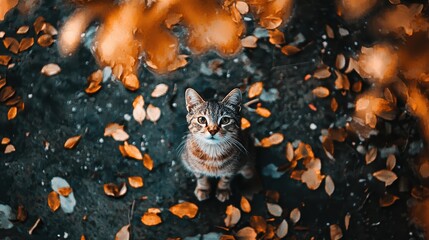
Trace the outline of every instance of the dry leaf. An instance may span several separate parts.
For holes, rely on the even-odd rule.
[[[341,228],[336,224],[332,224],[331,226],[330,224],[330,234],[331,240],[338,240],[342,238],[343,236]]]
[[[312,92],[315,96],[320,98],[324,98],[328,96],[329,96],[330,92],[326,87],[320,86],[312,90]]]
[[[379,171],[373,173],[373,176],[379,180],[385,183],[385,186],[389,186],[390,185],[397,179],[397,175],[393,172],[389,170],[383,169]]]
[[[280,196],[280,195],[278,191],[271,190],[267,190],[265,196],[266,194],[267,200],[268,201],[274,203],[278,203]]]
[[[15,90],[10,86],[7,86],[3,88],[0,91],[0,102],[3,102],[9,99],[15,94]]]
[[[262,93],[263,89],[263,82],[256,82],[252,84],[249,88],[248,92],[248,96],[249,98],[253,98],[258,96]]]
[[[5,149],[4,152],[6,154],[8,154],[14,152],[16,150],[14,146],[12,144],[8,144]]]
[[[317,189],[320,185],[324,177],[321,175],[319,170],[312,169],[308,169],[303,173],[301,177],[301,180],[304,184],[305,182],[307,186],[310,190],[314,190]]]
[[[246,213],[249,213],[251,210],[251,206],[248,200],[243,196],[241,197],[240,206],[242,211]]]
[[[330,72],[328,67],[324,66],[325,67],[322,67],[318,69],[314,72],[313,77],[319,79],[323,79],[327,78],[331,76],[331,72]]]
[[[130,74],[126,76],[125,76],[122,81],[123,84],[128,90],[135,91],[139,89],[140,85],[139,81],[136,75],[134,74]]]
[[[72,188],[70,187],[60,187],[62,188],[58,188],[57,192],[58,190],[58,192],[61,196],[68,197],[71,192],[72,192]]]
[[[10,143],[10,139],[6,137],[3,137],[1,141],[1,144],[4,145],[9,144]]]
[[[379,199],[379,205],[382,207],[387,207],[393,205],[396,201],[397,200],[400,198],[396,196],[388,193],[387,192],[384,196]]]
[[[58,193],[57,193],[54,191],[53,191],[48,194],[48,205],[53,212],[55,212],[60,206],[60,199]]]
[[[159,119],[161,115],[161,110],[157,107],[156,107],[151,104],[149,104],[146,111],[147,115],[146,118],[151,121],[153,122],[157,122]]]
[[[286,158],[290,163],[293,160],[294,156],[294,152],[292,144],[289,141],[286,145]]]
[[[144,184],[143,179],[142,177],[138,176],[130,176],[132,177],[128,177],[128,182],[131,187],[135,188],[139,188],[143,187]]]
[[[142,95],[138,95],[133,101],[132,106],[133,104],[133,108],[137,107],[139,105],[143,107],[144,107],[145,103],[144,99]]]
[[[9,63],[11,59],[11,56],[5,55],[0,55],[0,65],[2,65],[7,66]]]
[[[334,32],[332,28],[328,25],[325,26],[326,33],[328,37],[328,38],[333,39],[335,38]]]
[[[61,69],[57,64],[51,63],[46,65],[41,69],[41,73],[47,76],[52,76],[57,74],[62,71],[61,70]]]
[[[178,204],[177,204],[169,208],[169,211],[173,214],[179,217],[180,218],[184,218],[182,217],[186,216],[191,219],[195,217],[197,215],[198,211],[198,206],[193,203],[187,202],[183,202]]]
[[[17,107],[11,107],[8,111],[7,116],[8,120],[10,120],[14,119],[17,115],[17,111],[18,111]]]
[[[241,120],[241,130],[244,130],[250,127],[251,125],[251,124],[246,118],[242,117]]]
[[[256,240],[256,236],[257,236],[256,232],[250,227],[245,227],[241,229],[236,233],[237,240]]]
[[[149,208],[147,212],[145,212],[141,219],[141,222],[146,225],[149,226],[154,226],[160,224],[162,221],[159,215],[158,216],[159,211],[160,213],[159,208],[157,212],[156,209],[150,208]]]
[[[129,144],[126,142],[124,142],[124,150],[128,157],[138,160],[143,160],[143,156],[140,151],[137,147],[131,144]]]
[[[20,42],[18,50],[20,52],[22,52],[28,49],[32,46],[33,46],[34,42],[34,39],[32,38],[23,38]]]
[[[276,231],[277,238],[278,236],[280,239],[285,237],[287,235],[288,231],[288,224],[286,220],[283,220],[278,227]]]
[[[25,25],[20,27],[19,27],[16,33],[19,34],[24,34],[28,32],[29,28],[29,26]]]
[[[102,86],[97,83],[93,82],[90,82],[88,86],[85,90],[86,93],[89,94],[93,94],[97,92],[101,89]]]
[[[335,64],[336,68],[341,69],[343,69],[345,67],[346,61],[344,54],[341,53],[337,55],[336,58],[336,62]]]
[[[371,147],[367,152],[365,155],[365,161],[367,165],[371,163],[376,159],[377,155],[377,148],[375,147]]]
[[[265,233],[267,228],[267,224],[264,218],[260,216],[251,216],[250,221],[250,226],[255,230],[257,234],[261,233]]]
[[[103,186],[104,192],[107,196],[118,197],[124,196],[126,194],[127,190],[126,184],[123,181],[119,187],[115,184],[111,183],[104,184]]]
[[[119,141],[126,141],[129,137],[129,136],[124,130],[124,126],[116,123],[110,123],[105,127],[104,136],[112,136],[114,140]]]
[[[235,5],[235,6],[240,13],[241,14],[243,15],[248,13],[249,11],[249,7],[247,3],[243,1],[237,1]]]
[[[285,42],[285,38],[283,32],[282,32],[277,29],[275,29],[268,32],[269,36],[269,42],[274,45],[284,44],[283,43]]]
[[[280,217],[282,215],[283,211],[283,210],[278,204],[268,203],[267,204],[267,208],[269,213],[274,216],[276,217]]]
[[[52,25],[49,23],[45,23],[45,27],[42,30],[45,34],[56,35],[58,34],[58,32],[56,28]]]
[[[248,36],[247,36],[242,39],[241,40],[241,45],[246,48],[256,48],[257,46],[257,44],[258,38],[252,35]]]
[[[257,107],[255,111],[256,113],[262,117],[267,118],[271,116],[271,112],[267,109],[262,107]]]
[[[45,34],[41,35],[37,40],[37,43],[42,47],[47,47],[51,45],[54,41],[54,40],[50,34]]]
[[[38,16],[33,24],[34,29],[37,35],[38,33],[39,35],[40,31],[42,31],[46,26],[45,19],[41,16],[39,16],[39,18]]]
[[[337,77],[335,81],[335,87],[336,89],[345,90],[349,90],[350,88],[350,83],[348,78],[347,75],[344,74],[336,70],[335,69],[335,73]]]
[[[240,210],[232,205],[228,205],[226,209],[226,216],[224,220],[225,226],[229,228],[232,227],[233,227],[237,224],[241,217],[241,213]]]
[[[160,97],[166,94],[169,88],[169,86],[165,84],[161,83],[163,84],[160,84],[156,85],[156,86],[152,93],[151,92],[151,97],[156,98]]]
[[[259,24],[263,27],[267,29],[272,29],[277,28],[281,24],[283,20],[280,18],[279,17],[267,16],[268,17],[261,18]]]
[[[17,214],[16,219],[21,222],[25,222],[27,218],[28,215],[26,210],[25,209],[23,205],[19,205],[17,210]]]
[[[71,149],[75,147],[78,143],[81,138],[81,135],[77,135],[77,136],[70,137],[69,140],[68,138],[64,144],[64,148],[69,149]]]
[[[331,177],[328,175],[327,177],[326,175],[325,182],[325,192],[330,196],[332,195],[335,189],[335,186],[333,181]]]
[[[130,238],[130,234],[129,230],[130,224],[124,226],[116,233],[115,238],[115,240],[129,240]]]
[[[361,92],[362,88],[362,81],[359,81],[355,82],[352,86],[352,90],[357,93]]]
[[[298,208],[294,208],[290,213],[290,220],[291,220],[293,224],[295,224],[300,220],[301,216],[300,210]]]
[[[12,53],[17,54],[19,49],[19,42],[14,38],[10,37],[6,37],[3,41],[4,46],[12,52]]]
[[[393,170],[394,166],[395,168],[396,162],[396,158],[394,154],[389,154],[387,158],[386,164],[386,168],[389,170]]]
[[[290,56],[300,52],[301,50],[301,49],[295,46],[291,45],[286,45],[281,48],[281,52],[287,56]],[[311,75],[310,76],[311,78]]]
[[[154,165],[153,160],[149,154],[145,153],[143,156],[143,165],[150,171],[152,170]]]
[[[141,125],[144,120],[146,117],[146,112],[142,105],[140,104],[138,104],[134,107],[133,112],[133,118]]]
[[[281,133],[274,133],[268,137],[264,138],[260,141],[261,146],[266,148],[270,147],[274,145],[280,144],[284,139],[284,135]]]
[[[349,214],[351,213],[347,213],[344,218],[344,221],[345,229],[348,230],[350,222],[351,215]]]

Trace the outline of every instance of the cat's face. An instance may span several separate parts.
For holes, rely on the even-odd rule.
[[[233,89],[221,102],[211,101],[204,101],[198,93],[190,88],[185,91],[186,106],[188,111],[187,117],[188,127],[192,135],[197,139],[205,143],[214,144],[225,142],[232,138],[237,138],[240,130],[240,122],[241,118],[240,114],[241,94],[240,89]]]

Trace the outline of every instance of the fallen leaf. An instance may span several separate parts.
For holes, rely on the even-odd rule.
[[[224,220],[225,226],[229,228],[232,227],[233,227],[237,224],[241,217],[241,213],[240,210],[232,205],[228,205],[226,209],[226,216]]]
[[[386,168],[389,170],[393,170],[394,166],[395,168],[396,162],[396,158],[394,154],[389,154],[387,158],[386,164]]]
[[[290,163],[293,160],[294,156],[294,152],[292,144],[289,141],[286,145],[286,158]]]
[[[389,186],[390,185],[397,179],[397,175],[393,172],[389,170],[383,169],[373,173],[373,176],[379,180],[385,183],[385,186]]]
[[[104,136],[112,136],[114,140],[119,141],[126,141],[129,137],[129,136],[124,130],[124,126],[116,123],[110,123],[105,127]]]
[[[351,213],[347,213],[344,218],[344,221],[345,229],[348,230],[350,222],[351,215],[349,214]]]
[[[1,141],[1,144],[4,145],[9,144],[10,143],[10,139],[6,137],[3,137]]]
[[[271,147],[271,146],[280,144],[284,139],[284,135],[281,133],[274,133],[268,137],[264,138],[260,141],[261,146],[266,148]]]
[[[20,52],[22,52],[28,49],[32,46],[33,46],[34,42],[34,39],[32,38],[23,38],[20,42],[18,50]]]
[[[57,64],[51,63],[46,65],[41,69],[41,73],[47,76],[52,76],[57,74],[61,72],[61,69]]]
[[[277,28],[281,24],[283,20],[280,18],[279,17],[267,16],[268,17],[261,18],[259,24],[263,27],[267,29],[272,29]]]
[[[130,238],[130,231],[129,233],[130,224],[124,226],[116,233],[115,238],[115,240],[129,240]]]
[[[242,117],[241,120],[241,130],[244,130],[250,127],[251,125],[251,124],[246,118]]]
[[[221,235],[219,239],[220,240],[236,240],[234,236],[230,235]]]
[[[108,183],[103,185],[104,192],[107,196],[118,197],[124,196],[126,194],[127,190],[126,184],[124,183],[125,182],[121,183],[119,187],[116,184],[112,183]]]
[[[68,197],[71,192],[72,192],[72,188],[70,187],[62,187],[58,189],[58,192],[61,196]]]
[[[332,28],[328,25],[326,25],[325,28],[326,33],[328,37],[328,38],[333,39],[335,38],[334,32]]]
[[[145,153],[143,156],[143,165],[150,171],[152,170],[154,165],[153,160],[149,154]]]
[[[144,184],[143,179],[142,177],[138,176],[130,176],[132,177],[128,177],[128,182],[131,187],[135,188],[139,188],[143,187]]]
[[[295,46],[291,45],[286,45],[281,48],[281,52],[287,56],[290,56],[298,53],[302,50],[301,49]],[[311,75],[310,76],[311,78]]]
[[[193,203],[187,202],[184,202],[177,204],[169,208],[169,211],[173,214],[179,217],[179,218],[183,218],[185,216],[191,219],[195,217],[197,215],[198,211],[198,206]]]
[[[60,199],[58,193],[57,193],[54,191],[53,191],[48,194],[48,205],[53,212],[55,212],[60,206]]]
[[[17,115],[17,107],[11,107],[8,111],[7,116],[8,120],[10,120],[14,119]]]
[[[52,25],[51,24],[46,22],[45,25],[45,27],[41,30],[46,34],[48,34],[53,35],[53,36],[58,34],[58,32],[56,28]]]
[[[247,36],[242,39],[241,38],[241,43],[243,47],[248,48],[256,48],[257,46],[257,44],[258,38],[252,35],[248,36]]]
[[[311,169],[305,170],[301,177],[301,181],[304,183],[306,183],[307,187],[311,190],[315,190],[320,186],[322,179],[323,181],[324,176],[321,175],[319,170]]]
[[[0,55],[0,65],[2,65],[7,66],[9,63],[11,59],[11,56],[5,55]]]
[[[81,138],[81,135],[76,135],[78,136],[75,136],[68,138],[64,144],[64,148],[69,149],[71,149],[75,147],[78,143]]]
[[[156,86],[152,93],[151,92],[151,97],[156,98],[160,97],[166,94],[169,88],[169,86],[165,84],[161,83],[163,84],[160,84],[156,85]]]
[[[271,112],[267,109],[262,107],[257,107],[255,111],[256,113],[262,117],[267,118],[271,116]]]
[[[141,222],[146,225],[149,226],[154,226],[160,224],[162,221],[159,215],[157,214],[160,212],[159,209],[153,208],[149,208],[147,212],[145,212],[141,219]]]
[[[280,239],[285,237],[287,235],[288,231],[288,224],[286,220],[283,220],[278,227],[276,231],[277,238],[278,236]]]
[[[341,53],[337,55],[336,58],[336,62],[335,64],[336,68],[341,69],[343,69],[345,67],[346,61],[344,54]]]
[[[134,74],[129,74],[123,78],[122,82],[126,89],[133,91],[135,91],[139,89],[140,85],[139,81],[136,75]]]
[[[24,34],[28,32],[29,28],[29,26],[25,25],[20,27],[19,27],[16,33],[19,34]]]
[[[262,216],[251,216],[250,221],[250,226],[255,230],[257,234],[261,233],[265,233],[267,228],[267,224],[265,220]]]
[[[127,157],[133,158],[137,160],[143,160],[143,156],[140,151],[137,147],[131,144],[129,144],[126,142],[124,142],[124,149],[127,155]]]
[[[14,152],[16,150],[14,146],[12,144],[8,144],[5,149],[4,152],[6,154],[8,154]]]
[[[2,1],[0,9],[0,21],[3,21],[5,18],[6,13],[7,13],[17,5],[19,1],[17,0],[5,0],[7,1]]]
[[[312,90],[312,93],[317,97],[322,98],[326,98],[330,93],[329,89],[325,88],[327,87],[319,86]]]
[[[42,47],[47,47],[51,45],[54,41],[54,40],[50,34],[45,34],[41,35],[37,40],[37,43]]]
[[[331,226],[330,224],[330,234],[331,240],[338,240],[342,238],[343,236],[341,228],[336,224],[332,224]]]
[[[142,105],[140,104],[138,104],[134,107],[133,112],[133,117],[141,126],[142,124],[142,123],[146,117],[146,112]]]
[[[252,212],[251,211],[251,206],[248,200],[243,196],[242,195],[240,202],[240,206],[242,211],[246,213]]]
[[[263,82],[256,82],[252,84],[249,88],[248,92],[248,96],[249,98],[253,98],[258,96],[262,93],[263,89]]]
[[[39,16],[39,18],[38,16],[33,24],[33,26],[35,30],[36,34],[39,34],[41,30],[42,31],[46,26],[45,19],[41,16]]]
[[[291,220],[293,224],[295,224],[300,220],[301,216],[300,210],[298,208],[294,208],[290,213],[290,220]]]
[[[335,186],[333,181],[331,177],[328,175],[325,179],[325,192],[330,196],[331,196],[335,189]]]
[[[149,104],[146,111],[147,115],[146,118],[151,121],[153,122],[157,122],[159,119],[161,115],[161,110],[157,107],[156,107],[151,104]]]
[[[15,94],[15,90],[10,86],[7,86],[3,88],[0,91],[0,102],[3,102],[9,99]]]
[[[17,54],[19,49],[19,42],[14,38],[10,37],[6,37],[3,41],[4,46],[10,51],[15,54]]]
[[[336,70],[335,69],[335,73],[337,77],[335,81],[335,88],[341,90],[349,90],[350,88],[350,82],[347,76],[347,75],[344,74]]]
[[[330,72],[328,67],[324,66],[324,67],[319,68],[314,72],[313,77],[317,79],[323,79],[327,78],[331,76],[331,72]]]
[[[393,205],[396,201],[397,200],[400,198],[396,196],[389,193],[386,193],[384,196],[379,199],[379,205],[382,207],[387,207]]]
[[[269,38],[269,42],[274,45],[284,44],[283,43],[285,42],[285,38],[283,32],[282,32],[277,29],[273,29],[275,30],[271,30],[268,32]]]
[[[280,217],[282,215],[283,211],[283,209],[277,204],[270,203],[266,203],[267,205],[268,212],[272,215],[276,217]]]
[[[375,147],[371,147],[367,152],[365,155],[365,161],[367,165],[371,163],[376,159],[377,155],[377,148]]]
[[[25,222],[27,218],[28,215],[26,210],[25,210],[24,206],[20,204],[19,206],[18,206],[16,219],[21,222]]]
[[[90,82],[88,86],[85,90],[86,93],[89,94],[93,94],[99,91],[102,87],[102,86],[97,83],[93,82]]]
[[[359,81],[355,82],[352,86],[352,90],[357,93],[361,92],[362,86],[362,81]]]
[[[243,15],[248,13],[249,11],[249,7],[247,3],[243,1],[237,1],[235,5],[235,6],[240,13],[241,14]]]

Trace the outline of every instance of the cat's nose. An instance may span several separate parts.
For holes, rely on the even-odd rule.
[[[213,136],[219,131],[216,129],[212,129],[207,131]]]

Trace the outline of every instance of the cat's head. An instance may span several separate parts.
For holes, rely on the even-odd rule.
[[[197,139],[206,143],[213,144],[219,143],[238,136],[241,125],[241,118],[240,113],[242,96],[239,89],[233,89],[221,102],[213,101],[205,101],[196,91],[191,88],[188,88],[185,93],[186,107],[188,112],[187,116],[188,126],[191,134]]]

